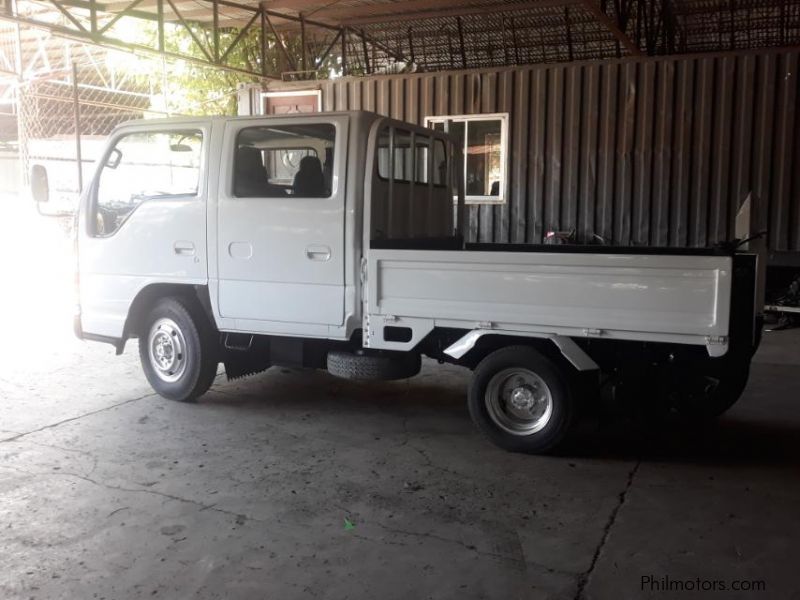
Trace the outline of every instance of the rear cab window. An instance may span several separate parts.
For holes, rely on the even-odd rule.
[[[336,138],[336,126],[329,123],[298,123],[292,124],[255,126],[243,128],[237,135],[233,160],[233,196],[243,198],[253,197],[264,198],[328,198],[333,194],[334,153]]]
[[[449,245],[457,243],[456,220],[454,201],[458,199],[458,189],[455,181],[454,150],[452,143],[434,135],[427,129],[412,128],[400,123],[389,123],[378,132],[375,149],[371,212],[371,240],[377,247],[391,241],[428,239],[436,240]]]

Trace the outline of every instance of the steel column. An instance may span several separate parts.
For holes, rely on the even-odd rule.
[[[75,133],[76,153],[77,173],[78,189],[80,194],[83,190],[82,156],[81,145],[81,135],[80,130],[81,126],[80,111],[79,92],[77,74],[78,73],[76,63],[72,62],[72,69],[73,108],[73,118]]]

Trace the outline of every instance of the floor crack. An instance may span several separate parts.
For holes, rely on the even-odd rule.
[[[200,508],[201,511],[208,510],[239,518],[243,518],[250,521],[259,522],[266,522],[261,519],[257,519],[252,517],[224,509],[218,508],[216,504],[207,504],[194,500],[150,489],[134,488],[112,485],[78,473],[63,471],[58,471],[34,472],[7,465],[0,468],[1,469],[8,469],[34,477],[45,476],[60,476],[76,478],[106,489],[130,493],[140,493],[159,497],[170,500],[193,505]]]
[[[130,399],[73,417],[72,417],[25,432],[0,440],[0,443],[12,442],[18,440],[23,437],[49,429],[55,428],[67,423],[75,421],[109,410],[156,395],[152,392],[135,398]]]
[[[400,529],[390,527],[382,523],[375,523],[378,527],[390,533],[414,537],[434,539],[440,541],[457,545],[467,550],[475,552],[477,555],[499,559],[511,563],[517,564],[521,566],[529,565],[552,572],[559,573],[575,577],[575,573],[565,571],[530,561],[524,557],[524,552],[521,557],[516,557],[479,549],[478,547],[460,540],[434,534],[430,532],[419,532]],[[386,540],[380,540],[384,543],[393,543]]]
[[[600,540],[593,555],[589,568],[580,576],[576,592],[574,596],[574,600],[583,600],[586,586],[597,564],[621,509],[626,502],[629,490],[631,489],[635,476],[641,464],[640,458],[629,472],[625,488],[620,492],[617,503],[611,512],[605,526]]]

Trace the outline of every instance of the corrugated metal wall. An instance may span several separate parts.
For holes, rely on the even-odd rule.
[[[800,52],[763,52],[541,66],[485,71],[420,74],[322,81],[323,111],[365,109],[420,124],[429,115],[505,112],[510,113],[510,197],[506,205],[469,207],[470,240],[504,242],[541,242],[545,231],[576,229],[585,236],[595,232],[617,244],[701,246],[732,238],[736,211],[751,189],[760,199],[760,212],[769,230],[769,245],[772,250],[800,251],[800,119],[796,118],[799,101],[797,68]]]

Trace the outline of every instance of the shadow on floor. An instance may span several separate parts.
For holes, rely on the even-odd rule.
[[[577,457],[607,459],[641,459],[650,462],[682,462],[695,464],[788,466],[800,464],[800,424],[775,421],[743,419],[736,416],[724,416],[717,421],[690,426],[673,423],[646,423],[630,421],[623,415],[602,423],[592,420],[581,424],[570,436],[559,454]]]
[[[443,384],[429,375],[406,380],[354,382],[334,377],[325,372],[307,369],[292,369],[276,367],[265,372],[228,382],[221,376],[211,392],[201,399],[202,404],[246,405],[251,408],[279,407],[283,409],[290,409],[294,406],[304,410],[313,404],[318,408],[328,407],[355,410],[362,408],[381,408],[387,405],[414,410],[422,410],[434,413],[465,408],[466,378],[461,386],[456,377],[450,376],[449,381]]]
[[[730,413],[715,421],[689,425],[671,421],[643,420],[619,410],[584,417],[559,451],[558,456],[614,460],[637,460],[707,464],[800,465],[800,420],[791,400],[800,383],[794,375],[794,367],[758,366],[743,400]],[[301,415],[310,410],[354,414],[382,414],[392,418],[414,417],[407,426],[409,433],[428,430],[424,420],[451,418],[460,421],[459,427],[469,428],[466,395],[468,371],[444,371],[439,378],[434,371],[410,380],[390,382],[354,382],[338,379],[322,371],[275,368],[267,372],[228,382],[222,377],[210,393],[202,399],[201,404],[261,411],[278,410],[284,415],[296,412]],[[774,390],[785,391],[782,401]],[[483,442],[475,430],[476,440]]]

